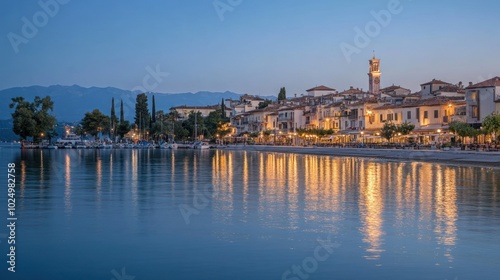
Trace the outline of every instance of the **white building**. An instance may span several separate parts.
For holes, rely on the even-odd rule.
[[[421,89],[420,93],[421,93],[423,98],[429,97],[433,95],[431,94],[436,91],[441,89],[446,86],[450,86],[452,84],[439,80],[433,79],[432,81],[425,83],[421,84]]]
[[[466,99],[467,109],[466,113],[467,117],[467,122],[478,128],[483,121],[485,117],[493,113],[498,111],[498,104],[500,101],[500,77],[495,77],[476,84],[470,85],[466,88]]]
[[[317,97],[323,96],[326,95],[335,94],[337,93],[335,89],[330,88],[323,85],[319,86],[306,90],[308,96]]]

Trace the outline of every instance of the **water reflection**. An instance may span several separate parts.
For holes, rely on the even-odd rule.
[[[104,207],[132,210],[136,217],[148,217],[151,212],[174,208],[180,203],[191,203],[194,193],[203,192],[209,200],[208,207],[199,210],[201,216],[206,215],[211,225],[224,225],[217,229],[223,231],[230,225],[251,225],[259,233],[263,228],[275,230],[277,235],[292,235],[296,233],[333,234],[345,239],[354,239],[364,252],[359,258],[373,265],[381,265],[385,256],[404,251],[394,243],[402,241],[430,246],[439,263],[455,262],[463,231],[474,231],[477,227],[466,227],[463,222],[488,227],[491,221],[498,223],[498,198],[500,173],[498,169],[462,167],[423,163],[404,163],[355,158],[216,150],[205,153],[190,151],[152,151],[130,150],[106,152],[82,151],[72,156],[71,151],[31,151],[20,153],[18,159],[19,205],[36,209],[41,215],[52,207],[74,215],[82,200],[91,207],[90,211]],[[51,175],[55,171],[64,176],[59,179]],[[37,203],[23,203],[29,199],[36,199]],[[161,204],[155,200],[167,197]],[[114,203],[117,197],[121,199],[119,204]],[[161,215],[175,215],[163,211]]]
[[[65,157],[65,177],[64,175],[65,185],[64,198],[65,212],[69,213],[72,209],[71,196],[71,158],[69,154],[66,154]]]
[[[456,243],[456,230],[457,232],[456,222],[458,217],[456,199],[457,201],[456,184],[456,174],[454,170],[445,169],[447,170],[440,170],[436,172],[435,201],[435,212],[436,218],[434,232],[436,233],[437,243],[445,247],[444,250],[444,255],[451,263],[453,260],[452,252],[453,248]]]
[[[381,176],[380,165],[375,163],[368,163],[367,166],[363,166],[361,170],[366,170],[361,173],[361,178],[359,187],[360,191],[359,208],[362,225],[361,231],[363,234],[363,241],[369,245],[366,249],[367,254],[364,258],[371,260],[376,260],[381,257],[383,241],[382,237],[384,233],[383,230],[383,217],[382,217],[384,205],[382,194]]]

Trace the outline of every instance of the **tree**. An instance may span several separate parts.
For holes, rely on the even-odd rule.
[[[159,137],[163,138],[163,133],[167,128],[168,130],[168,123],[165,121],[169,120],[165,118],[165,114],[163,110],[160,110],[156,112],[155,116],[156,122],[153,123],[152,126],[150,133],[156,139],[161,138]]]
[[[126,134],[130,131],[130,123],[129,121],[124,119],[124,115],[123,100],[121,100],[120,105],[120,117],[119,124],[116,130],[116,133],[120,136],[121,140],[124,136]]]
[[[209,138],[213,138],[217,133],[218,135],[218,129],[220,125],[220,124],[224,122],[222,116],[220,109],[215,111],[209,113],[209,114],[204,120],[205,125],[206,129],[206,136]]]
[[[218,124],[217,129],[217,134],[219,134],[219,137],[222,139],[227,135],[231,133],[232,131],[230,123],[226,122],[222,122]]]
[[[120,124],[124,122],[125,121],[124,116],[123,101],[124,100],[121,100],[120,107]]]
[[[52,128],[52,129],[47,130],[46,132],[46,136],[48,139],[50,144],[52,139],[52,138],[57,136],[59,135],[56,130]]]
[[[150,116],[148,106],[148,99],[146,93],[142,93],[137,95],[136,99],[135,112],[135,123],[139,128],[141,132],[140,131],[141,135],[143,131],[150,126]]]
[[[106,131],[109,127],[110,122],[110,118],[102,113],[99,109],[95,109],[91,112],[87,112],[81,122],[83,130],[83,131],[88,133],[95,137],[99,132]]]
[[[224,98],[222,98],[221,103],[221,112],[222,120],[226,120],[227,119],[226,112],[226,106],[224,100]]]
[[[486,134],[493,134],[493,137],[496,141],[497,137],[497,133],[500,133],[500,114],[496,114],[494,113],[484,118],[482,125],[483,129]]]
[[[117,129],[117,133],[120,137],[122,139],[126,133],[127,134],[130,130],[130,123],[127,119],[126,121],[120,122],[120,123]]]
[[[396,132],[401,133],[403,135],[407,135],[411,133],[415,127],[416,126],[412,124],[405,121],[405,122],[397,126],[395,133]]]
[[[200,131],[202,135],[205,130],[206,130],[204,119],[202,116],[201,112],[196,112],[196,114],[193,110],[189,115],[188,119],[183,122],[183,127],[189,131],[191,136],[192,134],[196,140],[200,134]]]
[[[152,112],[151,114],[152,118],[152,122],[153,124],[156,123],[156,114],[155,101],[155,97],[153,94],[152,99]]]
[[[272,100],[267,99],[264,101],[259,103],[257,109],[262,109],[268,107],[268,104],[269,106],[272,102]]]
[[[398,129],[396,125],[391,122],[386,122],[380,132],[381,136],[389,141],[390,141]]]
[[[12,98],[12,103],[8,105],[10,109],[15,108],[14,112],[11,114],[13,119],[13,129],[14,133],[20,136],[23,140],[31,136],[36,142],[42,134],[54,128],[57,120],[50,113],[53,109],[53,102],[49,95],[43,99],[36,95],[33,102],[28,102],[22,97]]]
[[[115,113],[115,107],[114,98],[113,96],[112,101],[110,117],[110,135],[111,135],[116,131],[118,123],[118,119]]]
[[[285,100],[286,100],[286,91],[285,87],[281,87],[283,88],[280,88],[280,91],[278,95],[278,101]]]
[[[473,137],[477,135],[478,131],[476,130],[468,124],[464,122],[456,121],[452,121],[449,125],[449,130],[454,133],[463,138],[466,137]]]

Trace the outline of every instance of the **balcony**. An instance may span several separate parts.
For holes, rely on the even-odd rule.
[[[286,117],[278,117],[278,121],[292,121],[293,119],[293,117],[292,116],[288,116]]]
[[[443,116],[443,121],[442,119],[443,124],[445,124],[449,123],[449,121],[450,117],[448,116]]]

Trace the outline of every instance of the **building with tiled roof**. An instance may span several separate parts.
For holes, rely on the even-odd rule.
[[[207,117],[210,113],[221,109],[221,104],[216,104],[218,105],[198,106],[189,106],[185,105],[173,107],[170,108],[170,110],[174,110],[178,112],[178,116],[179,120],[184,120],[188,118],[191,113],[196,112],[200,112],[203,117]],[[226,108],[226,114],[228,117],[231,113],[231,109]]]
[[[332,94],[336,93],[336,90],[332,88],[321,85],[322,86],[317,86],[313,88],[306,90],[308,96],[317,97]]]
[[[421,84],[421,92],[423,96],[428,96],[432,94],[433,92],[451,84],[440,80],[434,79],[429,82]]]
[[[475,127],[479,127],[484,120],[485,117],[494,113],[500,113],[500,78],[499,76],[474,84],[469,85],[466,89],[466,95],[467,107],[466,112],[467,118],[467,122]]]

